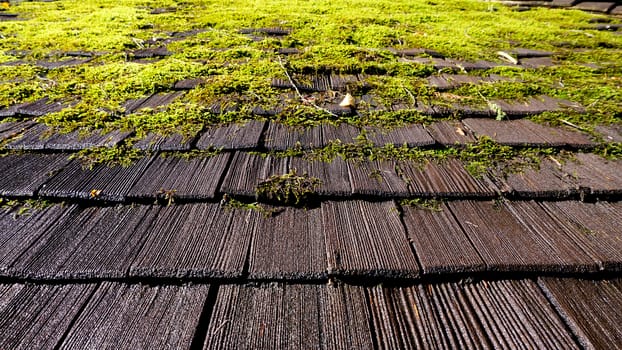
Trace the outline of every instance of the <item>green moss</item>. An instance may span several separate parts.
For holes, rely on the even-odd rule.
[[[409,147],[405,145],[399,146],[388,144],[382,147],[374,146],[363,133],[354,144],[345,144],[339,141],[335,141],[324,147],[306,151],[295,149],[279,152],[270,152],[273,157],[300,157],[310,160],[329,162],[338,157],[350,161],[386,160],[397,161],[411,161],[422,164],[432,161],[439,162],[449,159],[459,159],[465,163],[468,171],[475,176],[480,176],[490,169],[495,169],[506,173],[519,172],[528,167],[537,167],[544,156],[558,156],[566,152],[555,148],[513,147],[499,144],[487,137],[481,137],[478,142],[458,148],[454,147]],[[609,149],[615,149],[615,146],[609,146]]]
[[[274,175],[259,183],[256,189],[256,195],[259,199],[288,205],[303,206],[308,205],[313,198],[317,195],[316,190],[321,184],[321,180],[304,173],[299,175],[294,168],[289,173],[280,175]]]
[[[225,209],[229,210],[233,210],[238,209],[255,211],[261,214],[266,217],[270,217],[280,212],[280,209],[273,207],[269,207],[256,202],[247,203],[236,199],[226,194],[225,194],[221,202]]]
[[[349,119],[348,122],[353,125],[362,126],[372,126],[388,128],[398,127],[410,124],[430,124],[436,121],[442,120],[445,118],[434,118],[419,112],[413,109],[406,109],[406,110],[379,112],[361,112],[359,116]]]
[[[415,199],[403,199],[398,202],[402,206],[407,206],[423,210],[434,211],[438,212],[443,211],[441,207],[442,203],[441,201],[434,199],[413,198]]]
[[[48,114],[41,118],[40,121],[46,124],[56,127],[57,130],[61,132],[70,132],[77,129],[81,129],[84,131],[101,129],[105,129],[108,122],[115,119],[115,115],[109,112],[96,108],[83,101],[71,107],[64,109],[59,112]]]
[[[616,143],[610,142],[612,143],[604,143],[599,147],[595,151],[595,153],[599,154],[604,157],[611,160],[617,160],[622,159],[622,143]]]
[[[490,170],[500,171],[503,173],[514,173],[519,172],[528,167],[538,167],[542,158],[547,156],[560,154],[561,150],[552,148],[512,147],[499,144],[487,137],[480,137],[476,143],[469,144],[462,150],[458,153],[458,157],[466,163],[467,171],[475,176],[480,176]]]
[[[32,199],[15,199],[0,197],[0,207],[6,211],[12,211],[15,217],[25,215],[31,215],[35,211],[41,210],[49,207],[55,204],[46,200]]]
[[[307,151],[298,150],[294,149],[283,152],[277,152],[271,153],[275,156],[296,156],[303,157],[310,160],[317,160],[329,162],[338,157],[340,157],[345,160],[355,161],[374,160],[410,160],[424,163],[429,160],[443,160],[448,158],[457,154],[458,149],[454,148],[425,148],[401,146],[397,146],[390,144],[380,147],[374,146],[363,133],[357,139],[355,144],[344,144],[338,140],[330,142],[326,147]]]
[[[491,98],[519,100],[527,97],[545,94],[550,95],[553,89],[553,86],[544,86],[547,84],[540,84],[522,81],[523,82],[502,82],[494,83],[472,84],[467,84],[451,92],[462,96],[480,96],[483,98]]]
[[[313,107],[309,105],[303,104],[297,101],[290,102],[292,103],[287,103],[283,109],[273,117],[274,120],[283,124],[293,126],[300,126],[304,127],[317,125],[323,123],[339,124],[343,122],[348,122],[349,120],[348,116],[338,116],[336,117],[327,111]]]
[[[202,130],[204,124],[210,124],[211,120],[215,119],[213,115],[207,112],[200,106],[192,104],[185,104],[181,102],[174,102],[163,110],[142,110],[137,112],[117,119],[111,124],[116,128],[135,131],[137,138],[143,138],[148,132],[153,132],[162,135],[177,133],[187,137],[192,137]]]
[[[185,159],[196,158],[209,158],[218,155],[222,153],[222,149],[214,149],[212,150],[194,150],[181,152],[177,151],[171,152],[161,152],[160,155],[162,157],[172,157]]]
[[[139,150],[125,146],[119,146],[115,147],[100,147],[85,149],[71,155],[70,158],[79,160],[84,168],[91,169],[95,166],[101,164],[105,165],[109,167],[120,166],[126,167],[131,165],[133,161],[143,158],[146,154]]]
[[[0,108],[49,96],[54,101],[73,99],[79,103],[63,111],[46,116],[40,120],[62,131],[76,130],[115,129],[133,130],[137,139],[149,132],[174,133],[190,136],[206,127],[256,118],[249,109],[254,106],[275,107],[285,95],[269,86],[273,78],[287,79],[274,50],[285,47],[297,47],[302,53],[283,58],[287,71],[298,78],[304,74],[327,73],[365,73],[367,83],[349,86],[347,91],[357,97],[369,93],[382,105],[449,104],[454,97],[467,104],[483,104],[496,98],[516,100],[544,94],[577,102],[586,107],[587,113],[564,111],[530,117],[537,122],[559,125],[564,119],[590,131],[597,124],[621,124],[622,86],[622,37],[613,33],[591,30],[588,20],[595,15],[579,11],[552,9],[534,9],[527,12],[517,12],[499,4],[474,0],[443,1],[365,0],[290,2],[283,0],[229,1],[215,5],[210,1],[132,0],[121,2],[109,0],[70,1],[63,0],[52,2],[19,2],[11,8],[27,21],[1,22],[0,63],[22,59],[30,63],[17,66],[0,66]],[[393,54],[389,48],[420,48],[433,49],[452,59],[499,61],[496,51],[520,47],[552,51],[558,67],[534,69],[500,67],[484,72],[468,72],[477,75],[498,74],[516,81],[461,86],[447,94],[441,94],[428,86],[424,78],[437,73],[431,65],[409,62]],[[372,147],[364,140],[355,145],[334,144],[306,155],[325,160],[339,156],[349,159],[418,159],[454,156],[466,160],[475,173],[495,163],[489,159],[532,158],[525,150],[499,148],[483,142],[474,149],[459,150],[453,148],[426,150],[398,147]],[[288,125],[307,126],[325,123],[391,127],[414,123],[430,123],[432,119],[413,110],[403,111],[370,112],[362,103],[356,115],[337,117],[301,102],[294,96],[284,111],[272,119]],[[128,100],[170,90],[175,82],[186,78],[202,78],[206,82],[171,105],[157,110],[143,110],[126,116],[121,106]],[[60,51],[88,51],[98,53],[96,58],[84,65],[47,70],[36,66],[36,61],[63,59]],[[141,63],[131,62],[131,52],[136,49],[164,45],[174,54],[162,59]],[[290,35],[257,40],[239,33],[239,28],[282,27],[291,30]],[[106,163],[118,156],[120,164],[133,157],[129,151],[121,148],[85,152],[84,156]],[[210,113],[206,107],[214,104],[244,106],[235,111],[219,114]],[[197,29],[203,32],[177,39],[174,33]],[[153,8],[176,8],[175,13],[149,14]],[[610,144],[600,150],[609,156],[620,153]],[[531,150],[536,155],[545,154],[551,150]]]
[[[620,39],[610,33],[590,31],[591,39],[577,29],[586,27],[588,15],[581,12],[536,9],[522,14],[498,5],[483,4],[477,1],[457,1],[443,4],[353,0],[337,3],[322,1],[304,5],[268,0],[255,3],[233,1],[216,9],[200,1],[175,4],[165,1],[150,3],[148,8],[140,1],[117,2],[95,0],[87,2],[19,3],[16,8],[28,21],[2,24],[3,33],[8,39],[0,45],[6,49],[31,50],[26,59],[42,58],[58,51],[88,50],[108,53],[85,66],[59,69],[45,73],[57,84],[53,87],[39,86],[35,80],[32,84],[4,85],[3,106],[45,94],[60,98],[78,94],[92,106],[118,108],[126,99],[168,89],[176,80],[219,73],[224,74],[210,82],[201,96],[211,98],[235,92],[259,94],[266,90],[271,78],[279,75],[275,54],[265,49],[294,46],[304,48],[303,54],[288,58],[291,73],[320,71],[381,73],[399,78],[401,87],[389,81],[379,84],[374,92],[383,97],[394,98],[407,87],[418,100],[430,95],[419,84],[413,87],[408,77],[424,77],[434,72],[431,66],[401,62],[386,48],[393,47],[423,47],[440,51],[448,56],[472,59],[496,59],[496,50],[510,48],[510,42],[518,42],[521,46],[555,51],[564,62],[575,62],[575,66],[564,65],[564,69],[541,69],[519,74],[528,78],[525,84],[505,83],[463,87],[458,92],[467,96],[518,98],[543,93],[558,93],[549,82],[572,77],[580,83],[575,88],[591,89],[600,84],[581,84],[588,78],[600,79],[607,74],[619,72],[620,53],[602,49],[594,42],[611,47],[620,47]],[[174,56],[152,64],[125,63],[127,51],[145,45],[147,39],[168,39],[172,33],[198,28],[205,32],[167,44]],[[282,40],[272,38],[257,42],[237,32],[239,28],[277,26],[291,28],[291,34]],[[620,98],[606,99],[604,91],[594,92],[602,98],[586,103],[598,109],[601,102],[608,111]],[[579,63],[601,63],[612,72],[583,71]],[[24,72],[7,74],[29,79],[41,73],[28,73],[32,68],[5,67],[7,71],[20,70]],[[578,53],[556,46],[562,40],[589,50]],[[147,13],[154,7],[174,6],[177,12],[154,15]],[[401,100],[408,101],[410,96],[400,96]],[[563,90],[557,94],[571,94]]]

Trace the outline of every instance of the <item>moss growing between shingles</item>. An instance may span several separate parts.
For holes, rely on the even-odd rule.
[[[321,184],[321,180],[304,173],[299,175],[296,170],[292,169],[289,173],[281,175],[274,175],[266,179],[259,183],[256,189],[256,197],[260,200],[279,203],[287,205],[304,206],[308,205],[317,195],[316,191]]]
[[[306,151],[298,149],[269,153],[274,157],[302,157],[306,159],[329,162],[338,157],[350,161],[385,160],[399,161],[404,160],[413,161],[423,164],[429,161],[441,161],[452,158],[461,160],[465,163],[468,171],[475,176],[480,176],[490,169],[494,168],[506,173],[519,172],[528,167],[537,167],[544,156],[558,156],[566,151],[560,149],[552,148],[514,147],[502,145],[487,137],[482,137],[475,143],[458,148],[454,147],[409,147],[405,145],[399,146],[388,144],[381,147],[375,146],[363,133],[357,137],[355,144],[345,144],[339,141],[332,141],[325,147]],[[615,150],[615,146],[610,146],[610,149]]]
[[[105,165],[109,167],[120,166],[128,167],[135,161],[144,157],[149,154],[142,151],[126,146],[117,146],[115,147],[98,147],[85,149],[71,155],[69,159],[79,159],[84,169],[91,169],[95,166],[101,164]]]
[[[37,199],[15,199],[0,197],[0,207],[5,211],[12,211],[14,216],[15,217],[25,215],[31,215],[35,211],[41,210],[49,207],[55,204],[49,201]]]
[[[23,82],[43,76],[46,70],[42,68],[29,64],[21,64],[23,65],[11,66],[0,66],[0,81],[5,82]]]
[[[213,148],[215,149],[199,150],[184,151],[160,152],[160,156],[164,158],[169,157],[185,159],[196,158],[209,158],[221,154],[223,150],[220,148]]]
[[[462,96],[467,96],[472,97],[481,101],[483,99],[497,99],[522,100],[529,96],[546,95],[550,95],[553,90],[553,86],[545,86],[545,84],[539,84],[531,82],[499,82],[495,83],[467,84],[453,90],[452,93]]]
[[[51,3],[31,2],[21,2],[14,7],[15,11],[19,12],[20,16],[29,20],[18,23],[3,23],[2,30],[7,38],[6,44],[21,50],[30,50],[34,54],[44,55],[51,50],[73,51],[78,50],[99,51],[119,50],[136,45],[132,39],[140,36],[142,32],[139,27],[147,16],[147,10],[136,8],[140,1],[127,1],[121,2],[104,0],[102,1],[60,1]],[[178,22],[179,26],[186,21]]]
[[[349,117],[346,115],[334,116],[325,110],[317,108],[307,104],[304,104],[297,100],[292,100],[288,103],[273,117],[271,119],[285,125],[296,126],[300,126],[304,127],[318,125],[322,123],[338,124],[349,122]]]
[[[0,107],[7,107],[17,104],[34,101],[44,96],[44,90],[39,82],[35,81],[30,81],[26,82],[15,82],[0,84]]]
[[[281,1],[266,1],[254,2],[234,1],[215,7],[199,1],[177,4],[177,12],[150,16],[142,1],[113,2],[100,0],[75,3],[63,1],[54,4],[22,3],[17,7],[24,16],[33,18],[26,26],[46,26],[46,32],[34,31],[27,37],[34,47],[50,46],[79,48],[92,47],[109,50],[122,49],[124,44],[132,44],[132,37],[153,36],[159,32],[206,28],[216,32],[202,35],[211,42],[219,40],[224,44],[232,41],[238,28],[284,26],[293,29],[289,39],[303,46],[326,45],[350,45],[366,48],[405,47],[420,46],[439,50],[448,55],[475,58],[494,58],[494,51],[485,49],[491,47],[505,49],[509,41],[520,41],[535,48],[551,49],[556,42],[565,41],[577,46],[590,47],[595,42],[616,43],[610,34],[592,31],[593,38],[588,37],[579,30],[591,15],[575,11],[553,11],[537,9],[526,14],[514,12],[502,6],[467,0],[433,4],[424,2],[354,0],[338,2],[318,1],[306,4]],[[5,24],[9,34],[17,34],[17,24]],[[150,7],[167,7],[164,1],[150,3]],[[17,37],[13,43],[23,43]],[[154,28],[146,31],[139,29],[148,27]]]
[[[319,61],[310,60],[293,61],[291,65],[293,73],[310,74],[367,74],[378,75],[401,76],[422,77],[429,76],[434,70],[432,66],[424,64],[391,62],[381,63],[373,61],[362,61],[347,59],[344,57],[336,57],[332,59]]]
[[[499,144],[487,137],[480,137],[476,143],[467,145],[465,148],[458,152],[458,158],[465,162],[467,171],[475,176],[480,176],[489,170],[494,169],[503,173],[515,173],[520,172],[529,167],[538,167],[542,158],[546,156],[556,155],[563,151],[553,148],[512,147]]]
[[[350,161],[381,160],[409,160],[422,163],[433,160],[441,161],[459,154],[459,149],[455,148],[427,148],[387,145],[380,147],[374,146],[364,135],[358,137],[357,141],[352,144],[345,144],[338,140],[329,142],[326,147],[311,150],[291,149],[286,151],[270,152],[269,154],[275,157],[300,157],[311,160],[330,162],[337,157]],[[259,155],[266,155],[263,153],[255,153]]]
[[[587,108],[588,113],[546,113],[530,119],[557,124],[563,119],[587,129],[602,123],[620,123],[622,38],[612,33],[589,30],[591,14],[571,10],[535,9],[526,13],[513,11],[501,5],[472,0],[446,1],[438,4],[424,1],[346,0],[337,2],[324,0],[303,3],[280,0],[245,1],[233,0],[216,6],[203,1],[90,0],[86,1],[20,2],[13,9],[28,21],[0,22],[0,31],[5,38],[0,44],[0,61],[19,59],[9,50],[26,50],[25,61],[58,58],[58,51],[96,51],[104,54],[84,65],[48,70],[29,65],[0,68],[0,107],[48,96],[55,101],[79,95],[80,102],[67,110],[44,117],[42,121],[65,131],[80,128],[121,128],[135,131],[138,136],[154,131],[193,133],[205,126],[252,119],[251,106],[271,107],[279,103],[278,92],[269,86],[273,78],[286,79],[274,50],[281,47],[298,47],[303,53],[284,57],[290,74],[322,72],[384,74],[369,78],[370,90],[350,89],[354,96],[366,93],[376,96],[382,104],[435,104],[451,102],[450,96],[462,98],[460,102],[475,103],[496,98],[518,99],[545,94],[578,102]],[[422,78],[435,73],[433,66],[404,62],[390,52],[389,48],[431,48],[451,58],[471,60],[483,59],[498,61],[496,51],[520,47],[554,51],[557,68],[525,69],[502,67],[485,72],[469,72],[480,75],[495,73],[524,81],[465,86],[442,96],[428,86]],[[358,116],[336,117],[303,104],[294,97],[289,108],[274,119],[289,125],[314,125],[327,122],[359,125],[397,126],[407,123],[425,123],[432,120],[415,112],[366,112],[363,105]],[[334,144],[313,153],[318,157],[417,159],[449,154],[463,158],[475,168],[484,168],[492,163],[475,154],[480,151],[451,149],[431,150]],[[169,90],[176,81],[196,77],[206,78],[207,82],[172,105],[157,111],[145,110],[126,116],[120,108],[126,100]],[[131,51],[148,45],[155,37],[157,45],[166,45],[173,55],[148,64],[129,62]],[[238,32],[240,28],[285,27],[292,32],[283,38],[273,37],[258,41]],[[229,102],[243,106],[235,112],[216,114],[206,111],[206,105]],[[187,31],[201,28],[204,32],[170,43],[174,32]],[[150,9],[176,7],[176,12],[152,15]],[[123,160],[126,151],[102,151],[102,159],[115,152]],[[521,157],[520,151],[513,149],[508,157]],[[605,152],[617,154],[611,145]],[[466,151],[474,154],[470,161]]]
[[[553,68],[531,69],[519,70],[512,68],[496,68],[490,71],[520,81],[474,84],[467,84],[451,91],[451,93],[466,98],[462,101],[474,104],[484,104],[491,99],[524,100],[529,97],[541,95],[546,95],[563,99],[578,103],[586,108],[586,113],[568,110],[557,112],[546,112],[529,118],[537,122],[544,122],[554,125],[561,125],[563,119],[588,130],[599,124],[620,123],[622,118],[622,89],[622,81],[619,77],[622,72],[622,67],[612,67],[600,70],[596,70],[567,62]],[[619,54],[613,53],[614,59]],[[617,58],[622,60],[622,56]]]
[[[108,99],[117,103],[121,103],[128,99],[163,91],[168,91],[178,80],[211,74],[213,70],[209,67],[195,62],[169,59],[150,64],[142,64],[120,61],[111,62],[101,66],[80,66],[73,69],[58,70],[58,80],[70,79],[81,73],[80,78],[75,80],[76,84],[83,83],[88,84],[85,98],[90,98],[94,102]]]
[[[184,136],[192,136],[202,130],[203,126],[213,119],[213,116],[202,107],[192,104],[184,104],[180,102],[175,102],[161,110],[144,109],[135,113],[125,116],[120,117],[111,124],[114,128],[125,130],[133,130],[138,137],[143,137],[148,133],[152,132],[162,135],[166,135],[174,133],[178,133]]]
[[[521,172],[528,168],[538,168],[543,158],[548,157],[554,157],[558,161],[563,161],[572,157],[572,154],[562,149],[550,148],[516,147],[504,146],[484,137],[476,143],[461,148],[449,147],[427,148],[387,145],[380,147],[375,146],[365,139],[360,139],[354,144],[343,144],[338,141],[332,142],[326,147],[307,151],[296,149],[286,151],[269,153],[275,157],[299,157],[309,160],[331,162],[337,157],[353,162],[381,160],[394,161],[410,161],[423,165],[429,162],[442,162],[448,159],[458,159],[464,163],[467,171],[475,177],[480,177],[490,171],[494,171],[501,175]],[[617,159],[621,157],[619,144],[610,144],[597,149],[597,153],[607,156],[611,159]]]
[[[106,129],[110,129],[109,122],[117,118],[111,111],[103,110],[99,108],[95,108],[87,102],[83,101],[73,106],[54,113],[49,114],[39,118],[39,121],[54,127],[57,131],[67,133],[79,129],[86,131],[91,130]]]
[[[369,94],[374,96],[375,102],[390,109],[391,105],[402,105],[409,106],[414,108],[417,104],[426,103],[434,96],[435,92],[433,88],[429,87],[424,79],[408,76],[369,76],[366,81],[370,88]]]
[[[97,40],[89,40],[89,44],[100,45],[100,49],[117,51],[137,45],[132,39],[165,36],[163,32],[202,28],[208,31],[179,43],[170,44],[173,49],[190,49],[206,46],[215,48],[266,47],[266,42],[278,43],[272,39],[256,43],[236,31],[242,27],[282,25],[292,29],[292,34],[285,39],[311,49],[294,64],[303,66],[308,56],[312,61],[310,67],[335,64],[342,67],[357,66],[369,62],[376,64],[387,64],[397,62],[384,48],[389,47],[413,47],[440,48],[448,56],[474,58],[495,58],[494,50],[488,48],[506,48],[508,41],[520,38],[529,42],[523,45],[539,48],[548,45],[547,50],[552,48],[551,40],[565,38],[574,40],[576,44],[589,44],[594,41],[571,29],[524,25],[524,20],[537,21],[522,14],[514,13],[502,7],[497,7],[495,12],[474,1],[462,1],[436,5],[421,3],[407,4],[361,1],[350,1],[340,4],[317,2],[303,6],[277,1],[266,1],[256,4],[232,2],[221,9],[208,8],[201,3],[179,6],[176,13],[153,16],[148,14],[146,9],[139,9],[136,2],[125,2],[123,6],[104,1],[94,2],[103,8],[62,4],[66,8],[53,15],[44,14],[45,6],[31,7],[38,12],[36,18],[50,26],[59,25],[63,30],[42,33],[32,31],[42,41],[57,42],[66,25],[58,21],[60,14],[89,14],[88,30],[82,30],[80,40],[86,40],[104,22],[116,21],[121,30],[109,31],[108,36],[123,34],[123,47],[111,47],[100,32]],[[559,11],[532,11],[555,24],[588,19],[586,14]],[[69,22],[72,27],[84,29],[85,23],[74,18]],[[138,30],[142,23],[153,23],[153,30]],[[597,32],[598,40],[611,40],[611,35]],[[84,49],[82,41],[75,41],[75,48]],[[510,31],[507,23],[517,23]],[[280,10],[271,13],[270,8]],[[378,11],[384,14],[378,17]],[[502,36],[515,37],[506,39]]]
[[[360,126],[371,126],[391,128],[412,124],[424,124],[422,125],[430,124],[436,121],[443,120],[447,118],[434,118],[419,112],[413,109],[406,110],[381,112],[364,112],[359,116],[349,119],[350,124]]]
[[[261,214],[266,217],[271,217],[278,213],[282,210],[274,207],[269,207],[261,204],[257,202],[244,202],[236,199],[226,194],[224,194],[220,204],[227,210],[233,210],[238,209],[255,211]]]
[[[435,199],[413,198],[415,199],[403,199],[398,202],[402,206],[407,206],[422,210],[425,210],[438,212],[442,211],[441,206],[443,202]]]
[[[622,159],[622,143],[604,143],[595,150],[595,154],[596,153],[608,159],[613,160],[617,160]]]

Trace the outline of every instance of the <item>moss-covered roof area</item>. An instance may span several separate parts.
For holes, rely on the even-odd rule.
[[[428,1],[360,1],[293,3],[274,1],[213,3],[202,1],[175,2],[169,1],[91,1],[79,3],[58,1],[50,2],[19,2],[6,9],[18,17],[0,23],[0,105],[6,112],[28,103],[59,107],[33,114],[37,122],[49,125],[57,132],[119,131],[128,138],[109,147],[83,149],[79,155],[94,162],[125,163],[142,156],[133,146],[152,134],[179,134],[184,141],[211,127],[251,120],[268,120],[296,127],[346,123],[363,129],[356,145],[330,144],[305,153],[315,159],[331,159],[335,156],[401,159],[443,159],[448,155],[470,160],[472,169],[495,165],[491,159],[511,160],[510,165],[561,151],[543,146],[527,149],[510,147],[501,153],[499,146],[483,137],[472,149],[448,146],[422,150],[417,147],[385,148],[369,142],[365,127],[394,127],[463,119],[478,111],[500,120],[516,117],[509,107],[538,102],[545,96],[573,106],[532,110],[520,115],[542,124],[576,129],[601,141],[604,136],[594,128],[621,124],[622,37],[615,30],[620,18],[570,9],[532,8],[527,12],[497,3],[477,1],[432,2]],[[605,142],[593,149],[601,154],[616,158],[621,152],[617,142]],[[354,105],[344,108],[336,105],[348,95],[354,97]],[[19,113],[5,113],[4,121],[21,120]],[[278,155],[302,155],[299,149],[288,149]]]
[[[512,4],[476,0],[214,1],[0,1],[0,349],[94,348],[257,349],[325,348],[348,349],[471,348],[608,348],[621,343],[622,335],[622,158],[622,22],[613,5],[557,0]],[[583,11],[601,8],[610,14]]]
[[[429,1],[356,1],[293,3],[282,1],[229,1],[226,5],[207,1],[100,1],[74,2],[57,1],[53,2],[21,2],[10,7],[23,20],[1,22],[0,29],[2,36],[0,61],[5,64],[21,60],[19,65],[0,65],[0,105],[6,107],[47,96],[54,100],[78,99],[72,107],[45,117],[44,122],[66,128],[134,128],[138,130],[161,130],[165,128],[185,128],[253,118],[247,109],[220,116],[200,108],[215,102],[236,100],[253,105],[271,105],[281,93],[271,86],[272,79],[287,79],[279,60],[284,60],[289,74],[322,72],[370,74],[366,86],[371,94],[381,99],[410,103],[411,99],[441,103],[453,98],[474,103],[496,98],[518,99],[543,94],[572,100],[586,106],[588,114],[570,119],[586,127],[599,123],[619,122],[622,99],[620,88],[622,38],[616,32],[594,30],[593,18],[602,16],[575,10],[536,8],[522,13],[500,4],[478,1],[433,2]],[[504,64],[497,52],[523,48],[553,52],[554,67],[527,69],[505,65],[472,74],[498,74],[513,80],[478,85],[468,84],[444,95],[428,85],[425,78],[439,72],[433,65],[403,58],[391,51],[411,48],[432,50],[448,58],[473,62],[481,59]],[[144,111],[126,115],[117,113],[127,100],[170,90],[178,80],[204,78],[205,83],[191,91],[176,103],[160,111]],[[334,119],[330,114],[311,109],[279,117],[288,124],[305,124]],[[86,63],[48,69],[40,62],[72,59],[63,56],[78,52],[94,54]],[[361,120],[361,116],[338,120],[368,124],[400,122],[374,115]],[[166,47],[166,56],[139,59],[146,49]],[[263,35],[259,28],[281,28],[287,35]],[[297,48],[299,53],[280,58],[279,48]],[[556,121],[557,115],[545,115],[538,120]],[[361,93],[361,86],[351,86],[352,94]],[[407,121],[418,120],[409,115],[397,115]]]

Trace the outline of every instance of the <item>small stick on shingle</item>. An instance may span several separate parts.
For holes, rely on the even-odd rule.
[[[402,85],[402,87],[406,92],[408,94],[412,101],[412,105],[415,106],[417,105],[417,101],[414,95],[409,89]]]
[[[282,61],[280,55],[278,58],[278,62],[288,79],[290,83],[294,89],[296,93],[303,103],[308,104],[314,107],[319,110],[323,111],[334,117],[338,117],[336,114],[328,110],[317,105],[304,97],[300,92],[292,78],[288,72]]]
[[[562,165],[560,161],[559,161],[554,157],[550,155],[549,154],[548,158],[555,163],[558,168],[561,169],[562,167]]]
[[[512,56],[508,53],[503,51],[497,51],[496,54],[505,59],[511,63],[515,65],[516,65],[519,63],[517,59]]]
[[[571,127],[578,129],[578,130],[587,131],[586,129],[568,121],[564,119],[560,119],[561,122]]]

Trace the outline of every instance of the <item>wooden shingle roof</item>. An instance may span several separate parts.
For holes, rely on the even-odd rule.
[[[556,74],[555,69],[574,69],[596,86],[619,87],[620,63],[602,59],[587,68],[574,57],[583,53],[523,47],[517,43],[498,57],[482,59],[462,58],[432,48],[363,48],[351,43],[352,58],[382,61],[375,66],[303,65],[310,56],[322,57],[322,49],[309,42],[281,48],[296,32],[296,26],[252,26],[237,24],[236,30],[222,30],[232,42],[224,49],[216,39],[217,24],[172,32],[134,41],[119,51],[54,51],[46,55],[24,52],[20,43],[0,43],[5,53],[0,64],[0,153],[0,349],[279,349],[302,348],[362,349],[467,348],[610,349],[622,345],[622,171],[619,93],[587,104],[584,90],[566,90],[562,80],[547,88],[534,74]],[[206,9],[161,3],[138,11],[157,24],[159,18],[181,18]],[[114,69],[136,69],[155,83],[147,92],[135,81],[117,87]],[[37,5],[11,4],[18,16],[0,13],[0,20],[38,21]],[[265,95],[221,79],[255,63],[242,85],[263,84]],[[546,1],[546,5],[599,11],[607,4]],[[164,64],[201,66],[190,74],[166,75]],[[23,98],[16,91],[29,88],[30,79],[44,81],[47,87]],[[253,55],[265,55],[279,73],[265,75]],[[97,69],[101,80],[74,84],[83,70]],[[622,45],[613,31],[599,34],[604,46]],[[476,14],[486,13],[488,4],[466,1]],[[89,83],[107,94],[95,101]],[[351,92],[356,106],[338,105]],[[140,22],[140,31],[160,25]],[[604,51],[616,56],[619,47],[606,47]],[[215,41],[208,51],[191,51]],[[612,14],[622,5],[613,4],[605,10]],[[516,65],[503,60],[504,55],[517,59]],[[604,17],[614,26],[618,17]],[[521,6],[545,3],[521,1]]]

